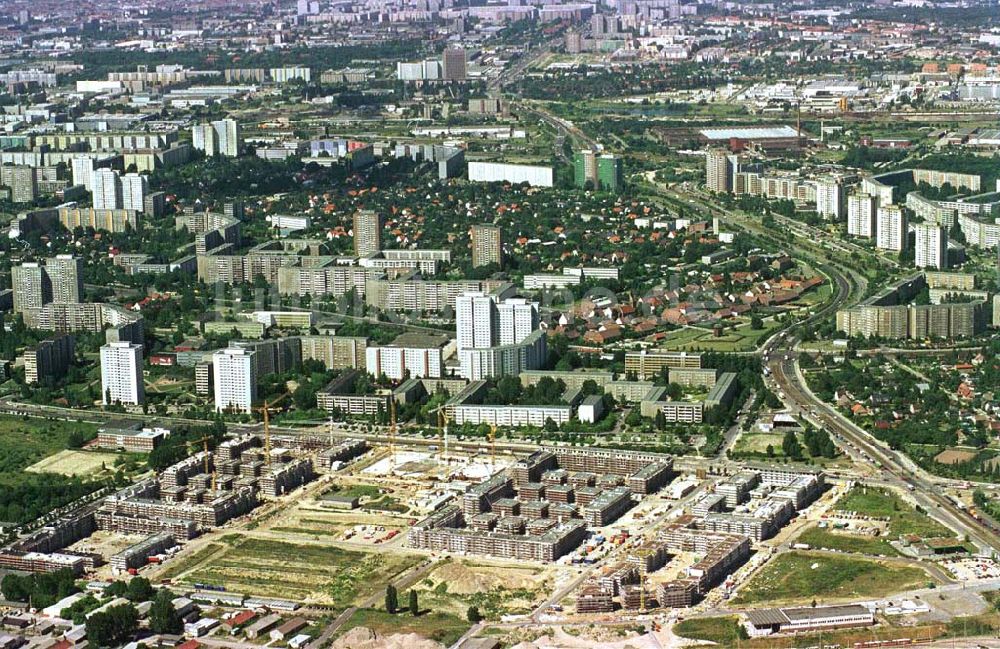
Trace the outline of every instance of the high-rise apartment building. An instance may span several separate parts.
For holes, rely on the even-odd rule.
[[[83,185],[88,192],[92,191],[92,178],[95,168],[95,160],[91,157],[78,157],[72,159],[72,181],[74,185]]]
[[[597,158],[596,154],[593,150],[587,149],[577,152],[574,156],[574,175],[575,185],[580,188],[584,188],[589,180],[593,188],[597,188]]]
[[[621,158],[611,154],[605,154],[598,157],[597,162],[597,187],[604,191],[614,192],[616,193],[621,191],[624,184],[624,170]]]
[[[906,249],[907,241],[907,219],[902,207],[892,204],[877,207],[876,245],[878,249],[900,252]]]
[[[123,201],[123,192],[121,179],[117,171],[106,168],[96,169],[92,174],[92,184],[93,206],[94,210],[115,210],[122,209]]]
[[[456,322],[457,350],[489,348],[495,344],[498,336],[497,307],[495,299],[491,296],[480,292],[470,292],[456,297]]]
[[[257,378],[255,357],[256,351],[230,347],[213,353],[212,359],[213,381],[216,412],[228,411],[250,413],[257,396]]]
[[[383,221],[381,215],[373,211],[363,210],[355,213],[353,220],[353,235],[355,256],[366,257],[381,250]]]
[[[466,52],[463,48],[457,47],[445,48],[442,59],[442,78],[447,81],[464,80],[467,78],[467,71]]]
[[[29,309],[39,308],[52,301],[52,286],[47,272],[41,264],[33,262],[28,262],[12,268],[13,303],[14,311],[19,313]]]
[[[605,191],[617,192],[621,191],[624,181],[623,167],[621,158],[611,154],[605,154],[598,156],[593,150],[581,150],[574,155],[574,178],[576,186],[582,188],[587,186],[588,181],[593,189]]]
[[[538,304],[522,298],[511,298],[497,304],[498,320],[497,343],[501,345],[513,345],[521,342],[539,328],[539,317]]]
[[[147,176],[136,173],[129,173],[121,176],[122,192],[122,208],[128,210],[133,210],[137,212],[146,212],[146,207],[145,200],[149,193],[149,185]]]
[[[15,203],[31,203],[38,197],[38,170],[32,167],[24,165],[3,168],[5,179],[5,183],[11,188],[11,200]]]
[[[83,296],[83,259],[66,254],[47,259],[44,269],[50,279],[52,295],[52,301],[56,303],[80,303]]]
[[[241,144],[241,129],[237,121],[232,119],[224,119],[211,123],[216,132],[216,136],[218,144],[218,151],[220,155],[228,157],[238,157]]]
[[[832,220],[840,221],[847,214],[847,207],[845,197],[846,193],[844,184],[837,178],[825,178],[816,181],[816,212],[822,217]]]
[[[192,146],[196,149],[203,151],[209,157],[219,155],[230,157],[238,157],[241,145],[241,129],[237,121],[229,118],[205,124],[195,125],[192,129]]]
[[[738,170],[738,158],[724,149],[710,149],[706,155],[706,186],[709,191],[720,193],[727,193],[733,191],[733,176]]]
[[[948,265],[948,236],[946,230],[940,225],[929,223],[919,223],[914,226],[915,234],[915,267],[920,268],[947,269]]]
[[[479,267],[494,264],[502,268],[502,243],[500,226],[486,224],[477,224],[472,226],[471,232],[472,252],[472,267]]]
[[[123,404],[138,405],[144,403],[144,390],[142,370],[142,345],[128,342],[114,342],[101,346],[100,351],[102,390],[102,399],[104,404]]]
[[[855,193],[848,196],[847,202],[848,208],[848,235],[867,238],[874,238],[876,231],[876,214],[878,205],[876,197],[865,193]]]
[[[539,330],[538,304],[516,297],[499,302],[495,296],[479,292],[469,292],[456,297],[456,328],[457,346],[461,376],[473,380],[518,373],[528,369],[537,369],[545,360],[545,333]]]
[[[75,338],[71,335],[62,335],[49,340],[42,341],[32,348],[27,349],[23,355],[25,383],[29,384],[42,383],[51,378],[55,379],[64,375],[73,360],[75,352]]]
[[[192,145],[194,149],[203,151],[206,157],[213,157],[218,154],[218,144],[214,127],[210,124],[199,124],[192,127]]]
[[[46,260],[45,265],[35,262],[28,262],[12,267],[12,280],[14,308],[15,312],[23,312],[27,309],[39,308],[51,302],[62,303],[79,303],[83,295],[83,260],[69,255],[59,255]]]

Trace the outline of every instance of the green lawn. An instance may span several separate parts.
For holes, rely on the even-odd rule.
[[[347,550],[328,545],[292,543],[237,536],[225,553],[185,577],[185,581],[222,585],[231,591],[251,595],[323,603],[345,608],[359,603],[367,597],[381,591],[389,581],[419,561],[417,555],[408,555]]]
[[[322,498],[327,498],[335,496],[339,497],[358,498],[378,498],[380,495],[380,490],[377,486],[360,484],[356,485],[336,485],[323,494]]]
[[[852,557],[841,557],[818,553],[793,551],[781,554],[771,561],[742,588],[732,602],[738,604],[810,602],[813,598],[822,602],[835,599],[850,599],[880,596],[925,585],[930,579],[923,570],[908,566],[897,565],[882,561]]]
[[[899,552],[893,547],[887,538],[874,538],[865,536],[833,532],[813,526],[805,530],[798,538],[798,542],[806,543],[815,548],[827,549],[860,554],[894,556],[898,556]]]
[[[675,624],[672,629],[675,634],[682,637],[697,640],[702,640],[716,643],[722,647],[733,646],[737,640],[745,640],[749,637],[736,616],[719,616],[687,619]]]
[[[942,537],[955,537],[953,533],[926,515],[917,511],[893,492],[871,487],[856,486],[836,503],[835,509],[855,512],[870,516],[890,518],[890,536],[894,538],[902,534],[914,534],[925,538]]]
[[[414,618],[408,611],[391,615],[382,609],[358,609],[338,632],[342,634],[356,627],[364,627],[372,630],[382,637],[391,634],[406,634],[413,633],[440,643],[446,647],[452,646],[471,626],[467,621],[455,615],[433,611],[423,612]],[[399,594],[399,601],[404,607],[408,601],[408,592]]]
[[[0,419],[0,472],[20,471],[42,459],[67,448],[70,434],[75,431],[81,432],[88,439],[96,433],[96,425],[92,424],[2,415]]]

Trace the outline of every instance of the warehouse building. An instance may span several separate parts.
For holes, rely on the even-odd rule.
[[[745,629],[750,637],[761,637],[775,634],[796,633],[866,626],[872,626],[875,622],[874,615],[870,609],[860,605],[840,605],[833,606],[764,609],[752,610],[743,613]]]

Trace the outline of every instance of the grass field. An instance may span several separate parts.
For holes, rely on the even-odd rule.
[[[720,646],[726,647],[735,645],[737,640],[746,640],[748,636],[735,615],[714,617],[694,618],[681,621],[674,626],[672,630],[676,635],[686,638],[697,640],[702,640],[716,643]]]
[[[253,538],[227,537],[229,547],[226,552],[185,576],[184,581],[222,585],[234,592],[345,607],[358,604],[365,598],[382,590],[391,579],[419,561],[418,556],[390,553],[369,553],[316,544],[297,544]]]
[[[745,351],[756,348],[759,340],[777,329],[780,325],[772,321],[766,321],[765,328],[758,330],[751,329],[748,325],[742,325],[736,328],[727,328],[721,337],[715,337],[711,329],[695,328],[685,328],[674,331],[668,334],[661,344],[664,349],[673,350]]]
[[[213,554],[222,550],[225,546],[221,544],[211,543],[189,554],[182,554],[166,564],[165,568],[156,573],[155,579],[174,579],[205,561]]]
[[[771,561],[742,588],[734,599],[733,604],[780,603],[804,603],[813,599],[825,603],[830,600],[849,599],[881,596],[925,585],[931,579],[924,571],[914,567],[891,564],[887,562],[853,557],[841,557],[818,553],[793,551],[781,554]]]
[[[77,430],[89,438],[96,432],[96,426],[92,424],[8,416],[0,416],[0,472],[23,470],[42,459],[67,448],[71,433]]]
[[[902,534],[914,534],[925,538],[942,537],[955,537],[953,533],[926,515],[916,510],[891,491],[856,486],[835,504],[835,509],[856,512],[864,515],[890,518],[890,536],[895,537]]]
[[[408,611],[391,615],[382,609],[359,609],[351,616],[340,630],[341,635],[356,627],[366,627],[383,637],[388,634],[406,634],[413,633],[440,643],[446,647],[452,646],[471,625],[460,617],[451,614],[432,611],[426,612],[414,617]],[[408,593],[400,593],[400,603],[406,605]]]
[[[783,456],[782,449],[782,444],[784,435],[779,433],[748,433],[744,432],[738,439],[733,449],[734,452],[755,453],[765,453],[768,445],[772,446],[775,456]]]
[[[899,552],[893,547],[887,538],[876,538],[858,535],[832,532],[814,526],[806,529],[798,538],[798,542],[805,543],[815,548],[820,548],[860,554],[892,556],[898,556]]]
[[[53,455],[46,457],[27,468],[27,471],[37,473],[56,473],[68,476],[90,476],[98,473],[107,468],[112,467],[118,455],[111,453],[102,453],[72,450],[63,450]]]

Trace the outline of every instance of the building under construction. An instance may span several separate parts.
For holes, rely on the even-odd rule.
[[[506,472],[501,472],[470,488],[462,497],[460,506],[449,507],[416,524],[409,533],[410,546],[428,549],[551,562],[576,548],[586,536],[587,529],[604,527],[614,522],[635,504],[633,494],[646,495],[665,485],[673,477],[673,459],[666,455],[594,449],[551,448],[538,451],[518,461]]]
[[[282,448],[271,449],[267,440],[251,434],[221,442],[216,450],[197,453],[167,468],[158,479],[147,480],[122,490],[107,498],[96,514],[98,528],[129,534],[147,534],[168,533],[179,539],[189,539],[206,530],[220,526],[235,517],[242,516],[258,506],[261,498],[274,498],[290,492],[310,481],[314,476],[312,460],[307,457],[297,457],[292,451]]]

